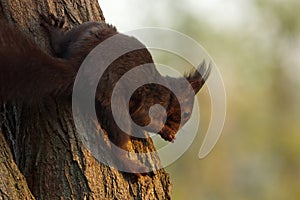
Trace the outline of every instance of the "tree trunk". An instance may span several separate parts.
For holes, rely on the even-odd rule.
[[[0,199],[109,199],[171,199],[171,185],[168,174],[162,169],[138,178],[134,175],[120,172],[96,161],[89,150],[83,146],[76,131],[73,120],[71,102],[69,98],[49,98],[40,103],[33,105],[20,102],[1,106],[0,114]],[[72,26],[87,21],[97,21],[104,20],[101,10],[96,0],[70,0],[44,1],[29,0],[25,1],[17,0],[0,0],[0,18],[5,20],[21,29],[24,33],[37,42],[40,47],[50,53],[49,48],[48,36],[40,25],[39,13],[47,14],[52,13],[57,16],[66,16],[68,25]],[[132,142],[134,150],[138,152],[155,151],[151,138],[142,141],[138,140]],[[156,164],[160,162],[157,156],[148,161]]]

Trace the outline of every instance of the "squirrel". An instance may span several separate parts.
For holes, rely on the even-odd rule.
[[[145,74],[151,74],[151,80],[158,79],[164,80],[166,83],[179,91],[179,97],[174,94],[169,88],[161,85],[152,83],[141,86],[131,95],[129,103],[129,112],[132,119],[137,125],[147,127],[146,131],[155,132],[159,134],[163,139],[173,142],[176,134],[180,127],[184,125],[190,117],[193,109],[194,97],[202,87],[209,76],[211,68],[203,62],[198,69],[184,77],[175,78],[162,76],[157,70],[151,55],[145,46],[139,41],[133,37],[127,36],[119,33],[115,27],[104,22],[86,22],[69,30],[64,28],[65,22],[64,17],[62,20],[57,18],[52,14],[49,16],[42,16],[43,20],[41,24],[47,31],[50,35],[50,43],[54,56],[52,56],[40,49],[36,43],[31,40],[16,28],[4,21],[0,21],[0,103],[8,102],[14,100],[21,100],[31,102],[42,100],[50,95],[57,96],[71,96],[75,79],[78,71],[82,63],[89,53],[98,45],[107,39],[118,34],[130,43],[138,44],[141,48],[124,54],[112,62],[106,70],[99,82],[96,92],[96,109],[100,125],[108,134],[109,140],[122,149],[128,150],[127,146],[132,136],[129,134],[133,131],[134,126],[131,122],[123,121],[122,124],[125,130],[119,128],[114,119],[111,108],[111,104],[112,92],[119,79],[127,72],[138,66],[147,64]],[[149,110],[154,104],[159,104],[166,109],[166,113],[157,115],[153,120],[149,115]],[[117,98],[117,105],[126,104],[125,98],[126,94],[126,88]],[[120,155],[119,158],[125,165],[131,165],[125,155]],[[187,80],[192,88],[193,92],[182,86],[183,80]],[[142,75],[136,78],[144,78]],[[151,122],[151,126],[146,126]]]

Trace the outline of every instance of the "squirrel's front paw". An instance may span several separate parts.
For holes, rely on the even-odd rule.
[[[59,29],[65,31],[69,28],[63,26],[65,26],[65,17],[59,18],[55,16],[52,13],[48,16],[47,16],[43,14],[40,15],[43,20],[41,23],[42,26],[46,28],[49,32],[53,31],[53,29]]]

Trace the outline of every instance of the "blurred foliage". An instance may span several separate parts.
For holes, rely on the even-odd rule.
[[[207,91],[202,91],[199,97],[201,108],[200,134],[186,154],[168,168],[171,173],[173,184],[174,200],[187,199],[223,200],[241,199],[245,200],[262,199],[278,200],[287,199],[300,199],[300,93],[300,19],[298,15],[300,8],[300,1],[296,0],[248,0],[247,3],[252,6],[247,20],[235,27],[230,26],[219,28],[211,23],[206,19],[190,12],[184,5],[184,1],[170,2],[168,8],[173,11],[170,27],[185,33],[200,42],[208,51],[221,71],[223,76],[228,97],[228,107],[227,120],[221,137],[212,153],[202,161],[197,157],[210,117],[209,99]],[[154,24],[158,24],[161,16],[152,19]]]

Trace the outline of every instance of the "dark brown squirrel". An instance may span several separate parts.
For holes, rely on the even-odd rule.
[[[130,98],[129,107],[130,116],[135,123],[140,126],[146,126],[152,121],[152,126],[145,130],[152,132],[157,132],[164,139],[168,141],[174,141],[175,135],[179,128],[187,122],[191,115],[194,99],[194,95],[201,89],[208,77],[210,72],[210,66],[208,67],[203,63],[199,66],[198,70],[185,76],[180,78],[164,77],[158,72],[155,66],[151,55],[144,45],[140,43],[137,39],[118,33],[116,28],[103,22],[87,22],[71,29],[69,31],[64,28],[64,20],[57,19],[53,14],[48,17],[43,17],[42,26],[46,28],[50,35],[51,39],[51,46],[55,56],[51,56],[40,49],[37,44],[30,40],[22,33],[15,28],[3,21],[0,22],[0,103],[18,99],[30,102],[45,99],[50,95],[57,96],[71,96],[75,78],[78,71],[83,61],[90,52],[99,44],[105,40],[117,34],[124,38],[129,45],[134,44],[142,48],[127,53],[121,56],[111,63],[101,78],[98,85],[96,95],[96,109],[101,127],[108,132],[109,139],[119,147],[128,150],[127,146],[134,128],[131,122],[123,121],[122,124],[125,129],[121,130],[116,123],[112,114],[111,107],[111,97],[113,89],[120,78],[127,72],[136,67],[148,63],[148,67],[144,69],[143,73],[150,75],[149,80],[151,82],[162,78],[167,84],[180,91],[180,97],[176,96],[170,89],[164,86],[156,84],[147,84],[140,87],[134,92]],[[166,109],[165,114],[160,114],[151,120],[149,116],[149,108],[155,104],[159,104]],[[117,99],[117,105],[126,104],[124,98],[127,94],[125,85],[120,95]],[[184,87],[181,84],[184,79],[188,81],[193,89],[192,93]],[[127,160],[126,155],[121,155],[120,158],[127,166]],[[142,73],[137,79],[145,79]],[[119,116],[122,120],[122,111]],[[130,81],[138,81],[136,80],[128,80],[130,85]]]

